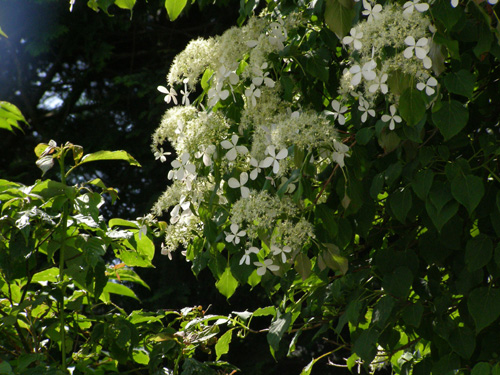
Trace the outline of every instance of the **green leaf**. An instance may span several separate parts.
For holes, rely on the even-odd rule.
[[[382,329],[383,329],[387,320],[391,315],[391,313],[395,305],[395,299],[389,295],[385,295],[378,301],[373,311],[372,320],[372,324],[373,324]]]
[[[359,130],[356,134],[356,139],[357,143],[361,145],[365,145],[370,141],[373,136],[375,132],[375,129],[370,127],[366,127],[368,128],[363,128]]]
[[[353,9],[354,3],[352,0],[340,1],[342,0],[326,0],[325,12],[324,16],[325,22],[329,29],[335,33],[340,40],[349,33],[355,14],[355,10]]]
[[[300,374],[301,375],[310,375],[314,364],[316,363],[315,359],[313,359],[303,368]]]
[[[185,7],[187,3],[187,0],[165,0],[165,7],[167,11],[170,21],[174,21],[180,14]]]
[[[389,204],[394,215],[400,222],[404,223],[407,215],[412,205],[412,196],[410,188],[402,188],[397,190],[389,196]]]
[[[456,72],[451,72],[444,77],[444,82],[447,89],[452,93],[464,96],[471,99],[473,93],[475,82],[475,78],[473,74],[463,69],[455,73]]]
[[[150,267],[152,266],[151,262],[154,256],[155,249],[154,244],[150,238],[146,235],[142,235],[138,232],[131,238],[123,241],[124,246],[115,250],[117,257],[123,261],[127,266],[134,267]]]
[[[477,334],[496,320],[500,315],[500,290],[487,287],[480,287],[475,289],[470,293],[467,304],[468,305],[468,309],[476,325],[476,334]]]
[[[0,35],[5,36],[3,37],[8,38],[8,36],[4,33],[2,29],[0,27]]]
[[[127,9],[132,10],[135,4],[136,0],[115,0],[115,5],[123,9]]]
[[[411,87],[406,89],[403,93],[400,98],[399,110],[402,117],[410,126],[416,125],[423,117],[426,111],[426,105],[421,92]]]
[[[215,346],[216,356],[216,360],[219,360],[221,356],[229,352],[229,345],[232,339],[232,337],[233,329],[230,329],[221,336],[218,340]]]
[[[471,175],[467,175],[459,174],[451,181],[451,191],[454,198],[461,204],[466,208],[470,215],[479,204],[485,192],[483,183],[481,178],[477,176]]]
[[[449,1],[445,0],[439,0],[431,7],[431,11],[433,16],[439,21],[443,24],[448,31],[459,21],[461,13],[460,7],[455,8],[451,7]]]
[[[377,352],[376,348],[376,344],[379,334],[375,329],[371,328],[369,330],[364,330],[354,343],[353,350],[358,356],[366,362],[369,363],[373,360]]]
[[[479,235],[471,239],[467,242],[465,254],[465,260],[468,270],[472,272],[481,268],[485,266],[490,260],[493,254],[493,243],[491,239],[487,235],[483,234],[479,234]]]
[[[489,363],[485,362],[480,362],[476,364],[475,365],[471,371],[471,375],[490,375],[491,373],[491,366]]]
[[[412,187],[417,197],[424,201],[425,201],[432,185],[434,177],[434,173],[429,168],[425,170],[421,170],[416,174],[414,179],[412,183]]]
[[[238,286],[238,282],[234,277],[231,272],[231,271],[230,267],[226,267],[218,282],[217,281],[216,286],[220,293],[229,299],[234,293]]]
[[[475,347],[475,336],[473,332],[470,328],[465,326],[461,327],[458,327],[451,333],[450,337],[449,342],[453,350],[465,359],[469,359],[472,355],[474,351]]]
[[[126,151],[120,150],[116,151],[100,151],[83,156],[79,164],[82,164],[90,162],[106,160],[122,160],[126,161],[131,165],[140,167],[141,165],[129,154]]]
[[[410,269],[404,266],[397,268],[391,273],[384,276],[382,283],[384,290],[398,298],[404,299],[408,296],[413,280],[413,275]]]
[[[424,309],[421,303],[417,301],[417,302],[408,306],[403,310],[402,317],[405,323],[408,325],[415,327],[419,327],[423,313]]]
[[[469,113],[467,109],[462,104],[455,100],[451,100],[447,102],[443,102],[440,109],[432,114],[432,119],[442,134],[445,140],[448,140],[460,132],[464,128],[468,121]]]
[[[274,353],[278,350],[279,344],[284,334],[290,326],[291,322],[291,313],[286,313],[278,317],[270,324],[269,331],[267,335],[267,340],[270,346],[271,352],[274,357]]]
[[[299,274],[301,276],[302,280],[306,280],[309,276],[311,273],[311,266],[312,268],[311,262],[307,255],[303,254],[304,253],[300,253],[296,256],[295,261],[295,269]]]
[[[458,210],[458,204],[455,202],[448,202],[439,210],[431,203],[428,200],[426,203],[426,210],[433,223],[440,232],[442,228],[457,212]]]
[[[108,282],[104,288],[103,292],[103,296],[104,294],[108,294],[110,293],[133,298],[139,301],[139,299],[133,291],[125,285],[113,282]],[[102,295],[101,298],[103,297]]]
[[[47,282],[51,282],[56,283],[59,279],[59,269],[56,267],[51,267],[51,268],[41,271],[32,276],[31,282],[43,284]]]

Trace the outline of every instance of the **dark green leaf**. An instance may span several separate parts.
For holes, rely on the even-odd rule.
[[[412,196],[410,188],[402,188],[397,190],[389,196],[389,204],[393,213],[397,220],[403,223],[405,222],[407,214],[411,208],[412,204]]]
[[[485,362],[478,362],[480,363],[476,363],[474,367],[472,368],[471,375],[490,375],[491,373],[491,366],[489,363]]]
[[[376,131],[372,128],[361,128],[356,134],[356,139],[357,143],[361,145],[365,145],[370,141]]]
[[[475,347],[475,336],[473,332],[470,328],[465,326],[461,327],[458,327],[451,333],[449,342],[453,350],[465,359],[469,359],[474,351]]]
[[[426,109],[426,105],[421,92],[411,87],[406,89],[400,97],[399,110],[402,117],[410,126],[416,125],[423,117],[425,114]]]
[[[420,170],[415,176],[412,183],[412,187],[417,197],[424,201],[425,201],[432,185],[434,177],[434,173],[429,168],[425,170]]]
[[[336,34],[339,39],[341,39],[349,33],[355,14],[353,7],[355,3],[351,0],[347,0],[343,1],[339,0],[326,0],[325,12],[324,19],[325,17],[325,22],[330,30],[331,30]]]
[[[375,356],[377,352],[376,348],[376,344],[379,334],[375,329],[371,328],[370,329],[363,331],[360,336],[356,339],[354,343],[353,350],[359,357],[368,363],[372,361]]]
[[[270,324],[269,331],[267,335],[267,340],[270,346],[271,352],[274,357],[274,353],[278,350],[279,344],[284,334],[288,329],[291,323],[291,313],[286,313],[278,317]]]
[[[494,289],[490,287],[482,287],[475,289],[470,293],[468,301],[468,309],[474,320],[476,327],[476,334],[494,322],[500,315],[500,292],[498,289]]]
[[[398,267],[391,273],[384,276],[382,283],[384,290],[398,298],[404,299],[408,296],[413,279],[413,275],[410,269],[406,267]]]
[[[479,204],[484,194],[484,186],[481,178],[477,176],[471,175],[467,175],[459,174],[451,181],[451,191],[454,198],[467,209],[470,215]]]
[[[491,239],[487,235],[483,234],[479,234],[479,235],[471,239],[467,242],[465,254],[465,261],[467,265],[468,270],[472,272],[483,267],[488,263],[491,258],[493,254],[493,244]]]
[[[447,89],[452,93],[464,96],[471,99],[474,90],[475,78],[473,74],[463,69],[455,73],[456,72],[451,72],[444,77],[444,82]]]
[[[405,323],[414,327],[419,327],[423,313],[423,307],[421,303],[417,301],[417,302],[408,306],[403,310],[402,317]]]
[[[432,114],[432,119],[444,137],[445,140],[448,140],[460,132],[464,128],[468,121],[469,113],[467,109],[460,103],[454,100],[451,100],[447,102],[443,102],[441,108]]]

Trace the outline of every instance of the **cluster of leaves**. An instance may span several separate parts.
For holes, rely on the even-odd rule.
[[[125,151],[103,151],[85,155],[81,146],[69,143],[59,146],[52,141],[36,146],[37,163],[45,174],[54,163],[60,166],[60,181],[48,179],[37,180],[31,187],[7,180],[0,180],[0,359],[0,374],[65,374],[68,370],[75,374],[105,374],[132,370],[158,374],[178,373],[181,365],[185,375],[209,371],[216,372],[210,368],[235,369],[224,362],[202,363],[193,358],[196,348],[200,347],[207,351],[213,350],[214,338],[221,324],[245,326],[241,317],[222,321],[205,316],[201,308],[186,308],[181,311],[164,310],[156,312],[126,311],[114,302],[122,298],[137,298],[131,285],[148,287],[132,267],[151,267],[155,249],[152,239],[159,235],[164,224],[147,217],[136,220],[111,219],[107,223],[99,212],[106,196],[113,201],[117,198],[116,191],[97,179],[72,186],[66,184],[66,178],[81,164],[104,160],[123,160],[138,167],[138,162]],[[215,350],[220,352],[225,346],[219,343]],[[72,165],[65,165],[68,159]]]
[[[434,29],[430,38],[435,48],[432,53],[435,89],[420,91],[414,77],[392,71],[387,80],[391,95],[376,97],[369,117],[355,94],[347,98],[338,96],[339,83],[351,56],[341,42],[352,27],[374,12],[375,4],[347,1],[327,0],[304,6],[292,2],[268,3],[268,10],[284,17],[298,9],[308,20],[306,25],[288,34],[284,49],[267,57],[273,68],[271,77],[282,86],[282,99],[322,113],[334,99],[346,103],[346,109],[335,108],[343,144],[350,147],[350,156],[319,171],[309,155],[305,157],[292,147],[287,152],[296,171],[280,189],[269,183],[251,186],[282,198],[292,182],[299,187],[292,198],[303,203],[305,215],[314,226],[318,243],[306,245],[287,260],[288,266],[264,269],[265,277],[256,278],[240,263],[245,246],[236,246],[240,228],[232,229],[229,216],[216,204],[188,206],[203,223],[203,233],[188,246],[186,254],[196,273],[208,266],[218,281],[216,286],[229,297],[240,283],[259,284],[279,301],[269,330],[279,334],[269,337],[271,352],[276,355],[288,337],[290,353],[300,344],[299,336],[307,329],[317,330],[316,338],[323,337],[331,348],[304,368],[303,374],[309,374],[315,361],[342,348],[352,351],[346,365],[351,369],[359,363],[372,371],[389,364],[395,373],[436,374],[461,373],[485,374],[498,373],[500,306],[498,283],[500,262],[500,179],[498,175],[499,63],[500,55],[497,7],[492,3],[473,1],[455,3],[439,0],[425,6]],[[229,139],[239,126],[242,109],[252,103],[226,95],[213,110],[230,119]],[[221,185],[230,207],[238,198],[230,188],[241,187],[241,196],[249,194],[242,189],[246,181],[230,182],[231,176],[239,177],[239,170],[215,180],[214,195]],[[382,116],[393,102],[399,104],[400,116],[397,127]],[[217,89],[209,71],[202,81],[203,95]],[[416,1],[404,5],[404,9],[421,12],[420,4]],[[271,245],[265,235],[261,238],[264,254],[269,254]],[[244,134],[248,143],[253,134]],[[222,143],[218,153],[224,155]]]

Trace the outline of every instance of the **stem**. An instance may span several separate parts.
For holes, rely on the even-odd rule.
[[[64,299],[66,286],[64,284],[64,272],[65,250],[65,244],[69,211],[68,201],[63,205],[63,213],[61,221],[61,229],[63,238],[59,252],[59,282],[61,286],[61,299],[58,305],[60,323],[61,345],[61,363],[63,372],[67,372],[66,351],[65,314],[65,303]],[[59,159],[59,163],[61,171],[61,181],[64,185],[66,182],[66,177],[64,171],[64,167],[65,151],[63,151]]]

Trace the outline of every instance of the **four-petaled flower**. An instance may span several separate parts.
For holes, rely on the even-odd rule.
[[[357,64],[351,67],[349,71],[353,76],[351,80],[352,86],[356,86],[361,82],[361,78],[364,77],[368,81],[374,80],[376,77],[376,73],[372,70],[376,68],[377,64],[373,59],[364,64],[362,68]]]
[[[246,154],[249,152],[246,146],[238,146],[237,143],[239,138],[238,136],[233,134],[231,138],[231,141],[227,140],[225,140],[221,142],[221,146],[225,149],[230,150],[225,154],[226,158],[230,161],[234,161],[236,158],[238,153],[241,154]]]
[[[407,15],[411,14],[415,10],[422,13],[423,12],[427,11],[429,8],[429,4],[425,3],[420,3],[420,0],[413,0],[411,1],[407,1],[403,6],[403,10],[404,8],[403,14]]]
[[[279,248],[279,247],[275,245],[271,245],[271,250],[273,254],[273,255],[277,256],[281,255],[281,259],[283,263],[286,263],[287,257],[286,258],[286,253],[290,253],[291,252],[291,248],[288,246],[284,246],[283,248]]]
[[[187,220],[184,220],[192,215],[192,213],[190,207],[190,202],[186,200],[186,196],[182,195],[180,199],[179,203],[173,208],[170,214],[171,216],[171,224],[174,224],[180,221],[180,222],[184,222]]]
[[[372,6],[371,2],[367,1],[368,0],[363,0],[363,7],[366,9],[362,11],[362,14],[368,17],[367,22],[371,22],[380,18],[381,17],[380,13],[382,10],[382,5],[378,4]]]
[[[208,92],[208,105],[212,107],[216,105],[219,101],[220,100],[226,100],[229,95],[229,90],[225,89],[223,91],[223,81],[218,81],[215,86],[216,87],[211,87]]]
[[[416,84],[417,89],[421,91],[425,89],[426,94],[429,96],[433,95],[435,92],[434,86],[435,87],[436,87],[438,83],[436,79],[434,77],[430,77],[427,81],[426,83],[420,82]]]
[[[273,264],[272,260],[270,259],[265,259],[264,261],[254,262],[254,266],[255,265],[259,267],[257,270],[257,275],[262,276],[266,273],[267,269],[274,272],[279,270],[279,266]]]
[[[350,32],[350,36],[347,36],[342,39],[342,43],[348,45],[353,44],[353,48],[359,51],[362,47],[361,39],[363,36],[363,32],[359,31],[355,28],[351,28]]]
[[[175,171],[173,170],[169,171],[168,178],[170,179],[174,178],[178,180],[183,180],[185,176],[191,174],[191,175],[195,174],[196,169],[194,164],[188,162],[190,156],[188,152],[186,152],[181,155],[181,160],[174,160],[171,164],[172,167],[177,169]]]
[[[407,46],[403,53],[405,58],[411,58],[414,52],[416,57],[422,60],[427,56],[428,50],[427,48],[428,44],[428,39],[424,37],[419,39],[417,42],[413,36],[408,36],[404,41]]]
[[[340,102],[334,99],[331,103],[332,109],[333,107],[333,112],[327,111],[324,112],[328,115],[332,115],[333,116],[335,120],[337,120],[340,125],[344,125],[345,123],[345,118],[344,113],[349,109],[345,106],[341,106]]]
[[[202,158],[203,162],[205,166],[209,166],[213,164],[212,157],[212,155],[214,155],[216,151],[216,149],[215,145],[211,144],[205,147],[201,145],[199,147],[199,151],[195,155],[196,158]]]
[[[246,265],[250,265],[250,254],[255,253],[253,254],[257,254],[259,253],[259,249],[256,247],[253,246],[248,249],[245,250],[245,254],[242,257],[239,263],[241,266],[244,262]]]
[[[402,122],[402,118],[400,116],[396,115],[396,107],[394,104],[389,107],[391,115],[384,114],[381,118],[383,122],[389,122],[389,129],[394,131],[395,127],[395,123],[400,123]]]
[[[168,105],[172,100],[174,104],[177,105],[178,103],[176,96],[177,96],[177,92],[172,88],[171,87],[169,91],[166,87],[162,86],[158,86],[157,89],[160,92],[167,95],[164,98],[164,100]]]
[[[242,198],[248,198],[250,192],[249,188],[244,186],[245,184],[248,180],[248,175],[245,171],[240,174],[239,182],[236,178],[232,177],[228,180],[228,185],[232,188],[240,188]]]
[[[358,107],[359,110],[363,112],[362,117],[361,115],[361,120],[363,123],[367,121],[368,115],[375,117],[375,112],[372,108],[371,110],[369,103],[365,100],[366,99],[360,98],[360,104]]]
[[[179,91],[182,95],[182,104],[186,106],[189,106],[190,104],[189,96],[190,92],[189,93],[187,86],[188,80],[187,78],[183,80],[184,86],[184,90]]]
[[[256,98],[259,98],[261,95],[261,91],[258,87],[257,89],[253,83],[252,83],[250,87],[246,89],[245,90],[245,95],[251,103],[253,107],[255,107],[257,102],[256,103]]]
[[[261,168],[265,168],[263,165],[263,161],[258,162],[255,158],[252,157],[250,160],[250,165],[255,168],[250,172],[250,176],[249,174],[251,180],[255,180],[258,176],[258,175],[261,171]]]
[[[162,163],[166,161],[166,156],[171,155],[171,152],[164,152],[163,148],[161,148],[154,153],[155,159],[156,160],[158,160],[159,159]]]
[[[261,67],[255,66],[254,66],[252,70],[253,70],[254,78],[252,78],[252,82],[256,87],[260,86],[264,83],[267,87],[273,88],[275,86],[275,82],[270,78],[268,77],[269,73],[270,72],[263,72],[268,66],[267,62],[264,62]]]
[[[385,72],[382,75],[376,76],[372,83],[369,87],[369,92],[374,93],[379,90],[385,95],[388,91],[388,86],[386,83],[388,76]]]
[[[273,165],[273,171],[276,175],[279,171],[279,160],[281,160],[287,157],[288,155],[288,150],[285,148],[281,150],[276,155],[276,149],[274,145],[269,145],[266,149],[266,154],[270,155],[264,159],[261,163],[262,167],[266,168],[272,165]]]
[[[350,155],[346,153],[349,151],[349,147],[343,143],[336,140],[333,140],[334,151],[332,154],[332,160],[335,162],[342,168],[344,167],[344,160],[345,156],[350,157]]]
[[[227,243],[228,242],[232,243],[235,245],[240,243],[241,238],[242,238],[246,235],[246,231],[239,231],[239,226],[236,224],[231,224],[230,227],[230,231],[232,232],[224,232],[226,235],[225,239]]]

